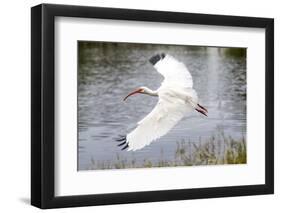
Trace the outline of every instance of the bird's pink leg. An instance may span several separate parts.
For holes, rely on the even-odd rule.
[[[209,111],[204,107],[199,104],[197,104],[198,106],[207,112]]]
[[[195,110],[204,115],[207,116],[208,110],[204,107],[199,104],[197,104],[197,108],[196,106]]]

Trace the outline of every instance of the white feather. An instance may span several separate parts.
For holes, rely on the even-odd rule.
[[[193,82],[192,77],[186,66],[181,62],[180,62],[173,57],[169,55],[166,55],[163,59],[159,60],[154,66],[157,71],[162,75],[164,76],[164,80],[162,83],[163,85],[167,84],[171,85],[173,84],[184,87],[188,88],[192,88],[193,86]]]
[[[162,87],[158,90],[159,92],[159,100],[157,104],[151,112],[144,118],[138,122],[138,126],[131,132],[127,136],[127,140],[129,148],[128,151],[132,150],[134,151],[140,149],[166,134],[192,109],[191,105],[186,102],[188,101],[177,97],[175,92],[169,90]]]

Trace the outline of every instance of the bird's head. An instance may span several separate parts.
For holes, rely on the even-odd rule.
[[[124,101],[129,97],[136,94],[140,93],[141,94],[150,94],[151,92],[151,90],[146,87],[140,87],[136,89],[132,92],[127,95],[123,100]]]

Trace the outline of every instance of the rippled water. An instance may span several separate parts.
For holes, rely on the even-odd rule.
[[[78,112],[79,131],[78,136],[78,170],[87,170],[92,168],[92,162],[115,162],[117,156],[128,159],[134,159],[138,164],[144,160],[157,161],[160,156],[166,160],[174,159],[176,142],[182,140],[201,141],[214,135],[219,131],[223,131],[225,135],[238,138],[246,134],[246,58],[228,54],[229,49],[225,48],[177,46],[169,45],[146,45],[111,43],[94,43],[80,42],[79,47]],[[157,101],[157,97],[153,97],[142,95],[136,95],[123,102],[123,98],[134,89],[140,86],[146,86],[154,90],[159,87],[163,79],[149,63],[148,60],[153,54],[163,52],[170,54],[186,64],[192,74],[195,88],[199,97],[201,105],[205,106],[209,112],[207,118],[195,111],[191,113],[173,128],[169,133],[150,145],[136,152],[121,151],[115,140],[119,135],[124,135],[135,127],[136,123],[152,110]]]

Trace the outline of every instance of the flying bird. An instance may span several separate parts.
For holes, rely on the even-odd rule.
[[[177,60],[173,56],[162,53],[161,54],[157,54],[150,58],[149,61],[160,74],[165,78],[158,89],[154,91],[146,87],[141,87],[132,92],[125,97],[124,101],[129,97],[136,94],[144,94],[158,97],[158,102],[150,113],[137,123],[137,127],[125,136],[122,137],[116,140],[121,143],[117,146],[123,146],[121,150],[135,151],[143,148],[166,134],[190,111],[195,110],[207,117],[208,110],[198,103],[198,97],[196,92],[193,88],[193,81],[190,73],[185,65]]]

